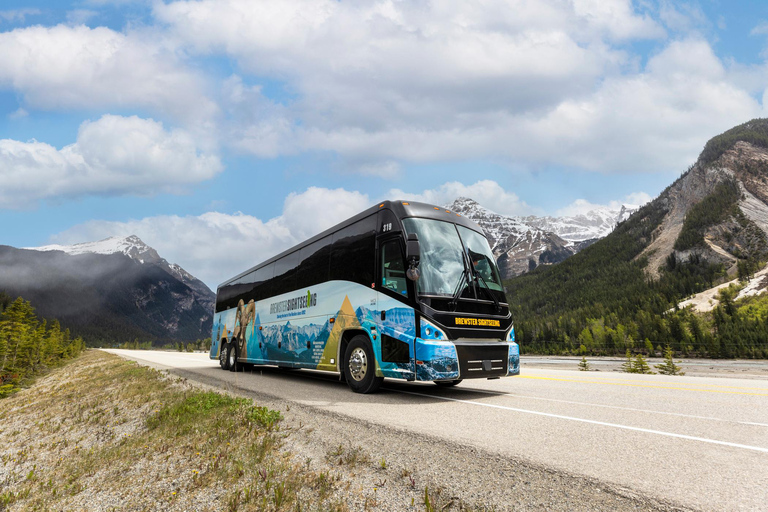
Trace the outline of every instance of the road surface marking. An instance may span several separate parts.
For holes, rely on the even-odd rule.
[[[474,392],[488,394],[495,396],[505,396],[517,398],[563,403],[584,406],[598,407],[638,412],[666,415],[724,422],[768,427],[768,424],[739,421],[713,417],[709,417],[670,412],[641,409],[601,404],[565,400],[540,397],[535,397],[511,393],[500,392],[470,388],[464,387],[455,391],[461,391]]]
[[[740,444],[692,436],[630,426],[555,414],[485,403],[414,392],[398,390],[397,392],[406,394],[462,403],[479,406],[499,409],[572,421],[610,427],[627,430],[701,442],[743,449],[765,453],[768,453],[768,448]]]
[[[768,396],[768,389],[762,388],[739,388],[731,387],[737,389],[754,389],[767,392],[765,393],[751,393],[739,391],[733,391],[714,389],[705,389],[686,387],[678,387],[688,385],[697,385],[695,384],[686,384],[682,383],[676,386],[671,386],[644,384],[635,384],[624,382],[593,380],[572,379],[549,377],[525,376],[522,375],[515,378],[526,379],[560,381],[565,382],[607,384],[611,385],[646,388],[677,390],[729,394],[735,394],[755,396]],[[702,386],[713,387],[719,387],[716,385],[699,384]]]
[[[740,423],[748,425],[752,425],[759,426],[768,427],[768,424],[752,422],[738,422]]]

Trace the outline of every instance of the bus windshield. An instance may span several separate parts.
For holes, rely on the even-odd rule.
[[[483,278],[478,280],[478,286],[487,286],[492,290],[503,291],[498,269],[487,241],[483,235],[467,228],[443,221],[419,218],[405,218],[403,222],[407,233],[417,233],[420,244],[420,264],[421,276],[418,282],[419,292],[428,295],[452,295],[459,283],[466,268],[465,260],[473,265],[469,277],[474,278],[477,274]],[[466,249],[466,260],[463,254]]]

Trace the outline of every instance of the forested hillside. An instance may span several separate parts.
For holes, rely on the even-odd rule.
[[[768,299],[756,296],[734,304],[735,291],[727,291],[720,305],[709,314],[699,315],[687,310],[677,311],[677,305],[682,299],[738,275],[745,278],[768,259],[768,245],[765,232],[759,225],[761,218],[753,212],[756,198],[760,192],[753,179],[747,187],[740,179],[747,167],[754,176],[755,161],[768,161],[768,150],[744,145],[745,140],[763,144],[764,133],[768,133],[768,120],[754,120],[711,140],[698,162],[658,197],[622,223],[608,236],[561,263],[551,267],[541,268],[505,282],[519,341],[524,352],[562,353],[624,353],[626,349],[653,353],[669,343],[678,353],[717,357],[768,357]]]
[[[30,379],[67,359],[77,356],[84,348],[84,343],[81,337],[72,338],[68,329],[62,330],[58,321],[52,321],[49,326],[47,320],[39,321],[31,304],[20,297],[14,301],[5,293],[0,292],[0,399],[18,390],[20,386]]]

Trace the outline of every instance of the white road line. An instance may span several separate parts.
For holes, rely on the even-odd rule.
[[[477,392],[497,396],[505,396],[525,399],[547,401],[577,405],[607,408],[635,412],[639,412],[673,416],[724,422],[748,425],[768,427],[768,424],[732,420],[720,418],[691,415],[686,414],[633,408],[600,404],[572,401],[539,397],[534,397],[511,393],[498,392],[492,391],[468,388],[464,387],[461,391]]]
[[[768,427],[768,424],[752,422],[737,422],[739,423],[748,425],[752,425],[759,426]]]
[[[697,441],[706,443],[738,448],[765,453],[768,453],[768,448],[759,447],[686,435],[629,426],[592,420],[523,409],[459,399],[406,391],[398,390],[396,392],[431,398],[457,402],[486,407],[561,419],[628,430],[682,439]]]

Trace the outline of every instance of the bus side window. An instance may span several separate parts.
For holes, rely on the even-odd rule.
[[[382,281],[381,286],[402,295],[407,295],[407,285],[404,262],[399,242],[396,240],[385,242],[381,247],[381,274]]]

